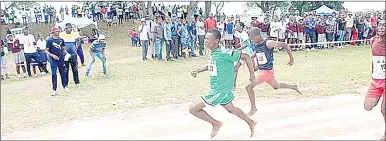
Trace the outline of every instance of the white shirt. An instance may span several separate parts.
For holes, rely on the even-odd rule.
[[[220,31],[221,35],[223,35],[224,27],[224,23],[219,22],[218,24],[217,22],[217,26],[216,26],[219,31]]]
[[[22,35],[19,37],[20,43],[21,44],[25,45],[24,46],[24,53],[33,53],[37,52],[37,51],[34,44],[32,43],[36,42],[34,36],[30,34],[26,35],[28,36]]]
[[[42,40],[37,40],[37,42],[36,47],[40,49],[46,49],[46,41]]]
[[[281,27],[281,23],[279,22],[271,22],[270,27],[271,27],[270,36],[273,37],[277,37],[278,36],[278,32],[276,30],[280,28]]]
[[[204,27],[204,22],[202,22],[198,21],[196,24],[196,25],[198,28],[197,32],[198,30],[198,35],[205,35],[206,33],[205,32],[205,28],[202,29],[201,27]]]
[[[142,32],[140,32],[140,38],[141,42],[143,40],[149,40],[148,36],[149,30],[149,25],[140,25],[138,29],[139,29],[139,32],[141,30],[142,26],[144,26]]]

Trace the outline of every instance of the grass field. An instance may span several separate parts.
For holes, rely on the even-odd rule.
[[[190,72],[205,65],[207,60],[200,58],[189,58],[172,62],[142,61],[140,56],[141,48],[126,47],[117,43],[111,43],[107,52],[108,70],[112,75],[103,77],[101,64],[98,59],[94,65],[91,73],[92,77],[87,79],[83,76],[86,68],[80,68],[81,88],[75,88],[72,76],[70,76],[69,92],[64,92],[62,88],[58,85],[59,96],[51,97],[51,76],[43,76],[30,79],[16,80],[14,67],[8,67],[12,79],[3,83],[1,87],[1,137],[16,131],[42,127],[104,115],[111,113],[128,113],[146,107],[154,107],[162,105],[192,102],[209,89],[209,76],[205,73],[199,74],[197,78],[191,77]],[[360,47],[349,47],[342,49],[325,50],[306,52],[294,52],[295,63],[292,67],[287,66],[288,58],[286,53],[280,52],[275,54],[275,77],[279,81],[298,85],[304,95],[299,95],[289,90],[274,90],[266,84],[261,85],[255,89],[258,99],[295,99],[319,97],[341,94],[356,94],[358,88],[369,84],[371,71],[370,50],[367,45]],[[242,66],[239,73],[238,84],[236,92],[236,99],[247,99],[247,94],[244,88],[248,83],[248,72],[246,66]],[[12,56],[8,55],[8,64],[12,66]],[[90,59],[86,58],[86,63]]]

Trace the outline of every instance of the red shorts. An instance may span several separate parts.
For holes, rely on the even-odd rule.
[[[367,93],[367,97],[375,98],[379,98],[383,96],[381,95],[385,95],[385,79],[373,79],[373,82],[371,83]]]
[[[271,70],[259,70],[258,78],[259,84],[269,81],[274,78],[274,71],[273,69]]]

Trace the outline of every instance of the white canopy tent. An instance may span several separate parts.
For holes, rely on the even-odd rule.
[[[83,28],[89,25],[94,25],[96,29],[98,27],[97,24],[97,22],[95,22],[91,19],[85,17],[81,18],[75,18],[68,16],[69,17],[65,17],[63,21],[60,22],[55,24],[55,27],[59,27],[59,26],[63,28],[64,28],[64,27],[66,23],[70,23],[76,25],[78,29],[79,28]]]
[[[317,15],[332,15],[332,13],[334,13],[338,14],[339,12],[328,7],[324,5],[319,8],[315,10]]]

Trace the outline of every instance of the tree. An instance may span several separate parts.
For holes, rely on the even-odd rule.
[[[190,1],[189,5],[188,10],[187,18],[191,18],[193,16],[195,8],[196,8],[199,2],[200,1]]]
[[[27,9],[31,9],[37,6],[40,6],[40,4],[35,1],[15,1],[11,2],[9,6],[5,8],[10,9],[14,8],[19,9],[25,8]]]
[[[211,12],[211,1],[205,1],[205,17],[208,17],[210,12]]]
[[[223,1],[219,1],[217,2],[213,2],[211,3],[215,5],[216,12],[215,15],[219,14],[219,12],[223,9],[224,5],[225,2]]]
[[[299,10],[300,14],[303,14],[305,12],[309,12],[315,10],[320,7],[324,5],[325,5],[328,7],[338,11],[343,8],[343,2],[341,1],[289,1],[250,1],[252,2],[248,2],[247,5],[249,7],[256,7],[260,8],[263,12],[266,12],[275,7],[282,7],[287,8],[283,10],[293,12],[296,10]]]

